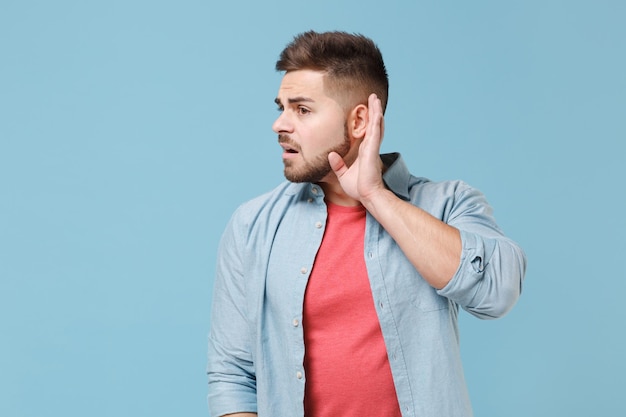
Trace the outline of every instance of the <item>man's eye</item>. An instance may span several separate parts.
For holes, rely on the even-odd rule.
[[[304,107],[299,107],[298,110],[299,114],[303,115],[306,114],[310,113],[310,110]]]

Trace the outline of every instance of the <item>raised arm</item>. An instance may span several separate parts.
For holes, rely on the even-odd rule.
[[[382,164],[379,153],[384,127],[381,103],[374,95],[370,95],[368,105],[367,131],[360,145],[358,157],[349,168],[337,153],[329,154],[329,161],[344,192],[352,198],[358,200],[392,237],[412,264],[424,279],[442,295],[456,302],[471,313],[482,318],[494,318],[502,316],[513,306],[519,296],[526,265],[525,255],[517,245],[502,234],[491,214],[491,208],[480,192],[464,185],[454,190],[454,207],[445,222],[409,202],[402,200],[385,187],[382,177]]]
[[[367,210],[384,228],[393,238],[416,269],[432,286],[439,289],[444,287],[453,276],[459,265],[461,253],[461,241],[459,231],[419,208],[399,198],[386,188],[382,179],[382,165],[379,154],[384,128],[382,108],[380,100],[373,94],[369,97],[366,135],[360,145],[358,157],[351,167],[347,167],[342,158],[336,153],[329,154],[329,161],[344,191],[351,197],[360,201]]]

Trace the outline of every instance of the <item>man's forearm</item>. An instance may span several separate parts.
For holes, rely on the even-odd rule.
[[[383,227],[390,234],[419,273],[435,288],[441,289],[451,280],[459,266],[461,256],[462,246],[459,230],[443,222],[421,209],[400,199],[388,190],[381,190],[367,200],[362,202],[367,210]]]

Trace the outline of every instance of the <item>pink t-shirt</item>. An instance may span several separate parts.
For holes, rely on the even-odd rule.
[[[303,323],[305,346],[305,359],[304,364],[306,372],[305,417],[377,417],[401,416],[384,342],[375,309],[364,259],[364,238],[366,213],[363,207],[345,207],[328,203],[328,215],[326,228],[305,293]]]

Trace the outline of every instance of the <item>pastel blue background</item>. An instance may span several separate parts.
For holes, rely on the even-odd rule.
[[[0,1],[0,415],[10,417],[73,416],[206,416],[205,350],[216,244],[232,210],[243,201],[268,190],[282,180],[280,151],[270,125],[277,115],[273,102],[281,77],[272,69],[279,52],[294,34],[307,30],[339,29],[367,34],[381,46],[392,82],[383,151],[401,150],[413,172],[436,180],[461,178],[485,192],[503,229],[524,247],[530,260],[524,293],[515,309],[502,320],[487,322],[461,315],[462,350],[476,416],[626,416],[623,398],[626,384],[625,286],[626,126],[626,3],[621,1],[524,1],[391,2],[322,0],[314,2],[245,1]]]

